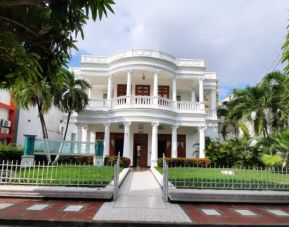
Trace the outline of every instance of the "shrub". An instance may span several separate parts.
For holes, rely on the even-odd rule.
[[[65,156],[60,156],[60,160],[59,158],[58,163],[62,163],[75,164],[85,164],[92,165],[93,163],[93,156],[72,156],[69,155]]]
[[[117,156],[108,156],[110,157],[105,157],[104,162],[105,165],[113,165],[115,164],[117,160]],[[120,162],[120,166],[126,168],[128,168],[129,167],[131,162],[129,158],[125,157],[121,157]]]
[[[166,162],[170,168],[171,167],[176,166],[176,167],[185,166],[196,166],[205,167],[210,165],[211,164],[211,160],[207,158],[165,158]],[[163,166],[163,158],[159,158],[161,159],[158,159],[158,166],[161,167]]]
[[[17,147],[14,145],[4,145],[0,144],[0,160],[1,162],[6,161],[16,161],[20,162],[21,161],[21,157],[23,154],[23,148],[21,147]]]

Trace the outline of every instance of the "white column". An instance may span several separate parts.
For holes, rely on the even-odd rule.
[[[131,122],[124,122],[124,139],[123,152],[123,156],[129,158],[130,158],[130,128]]]
[[[210,99],[210,108],[211,106],[210,110],[212,115],[212,117],[216,117],[216,91],[214,88],[211,92]]]
[[[176,108],[177,106],[177,94],[176,81],[176,77],[173,77],[172,86],[172,95],[173,107]]]
[[[152,145],[151,152],[151,167],[155,167],[157,166],[158,152],[158,127],[159,123],[152,123],[152,136],[151,147]]]
[[[199,158],[205,158],[205,127],[199,127]]]
[[[159,70],[155,70],[154,77],[153,92],[153,98],[154,102],[152,103],[157,104],[158,104],[158,84]]]
[[[200,78],[199,81],[199,102],[202,102],[200,103],[204,102],[204,98],[203,87],[203,78]]]
[[[91,99],[91,88],[88,88],[88,99]]]
[[[191,95],[191,102],[195,103],[196,102],[195,91],[193,88]]]
[[[172,128],[172,140],[171,153],[171,157],[173,158],[177,158],[177,131],[178,127],[177,125],[173,125]]]
[[[130,104],[131,98],[131,78],[132,70],[128,70],[127,75],[127,85],[126,96],[127,96],[126,100],[128,104]]]
[[[110,74],[108,77],[107,95],[107,106],[110,107],[111,105],[112,91],[112,77]]]
[[[82,141],[82,129],[83,125],[79,123],[76,124],[77,128],[77,141],[80,142]]]
[[[110,124],[104,124],[105,131],[104,136],[104,149],[103,153],[104,157],[107,156],[109,156],[110,144]]]

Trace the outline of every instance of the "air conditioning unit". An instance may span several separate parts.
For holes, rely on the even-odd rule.
[[[0,132],[4,134],[9,134],[9,128],[0,128]]]
[[[11,127],[11,121],[3,119],[1,121],[1,126],[7,127]]]

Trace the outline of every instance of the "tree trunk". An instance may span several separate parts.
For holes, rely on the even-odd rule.
[[[69,112],[67,117],[67,121],[65,131],[63,138],[64,141],[66,138],[67,133],[70,120],[71,114],[71,112]]]
[[[37,103],[38,109],[39,117],[42,129],[43,137],[43,139],[48,139],[48,134],[46,126],[44,117],[42,111],[42,105],[40,101],[38,100],[37,99]],[[51,163],[51,158],[50,154],[48,154],[46,155],[47,159],[47,162],[50,163]],[[44,142],[45,144],[46,151],[48,151],[47,142]]]
[[[71,115],[71,112],[68,112],[67,121],[64,135],[63,137],[63,141],[64,141],[65,141],[67,134],[69,123]],[[60,154],[59,153],[61,153],[63,147],[63,143],[65,142],[63,142],[62,141],[60,148],[56,157],[55,158],[53,162],[53,164],[57,163],[60,157]]]

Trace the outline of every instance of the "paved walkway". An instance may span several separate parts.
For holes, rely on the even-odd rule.
[[[162,191],[158,183],[150,171],[151,170],[144,170],[140,171],[131,171],[126,178],[120,188],[119,197],[116,201],[104,203],[93,219],[99,221],[124,221],[147,222],[186,223],[191,223],[190,219],[179,205],[175,204],[165,203],[162,198]]]

